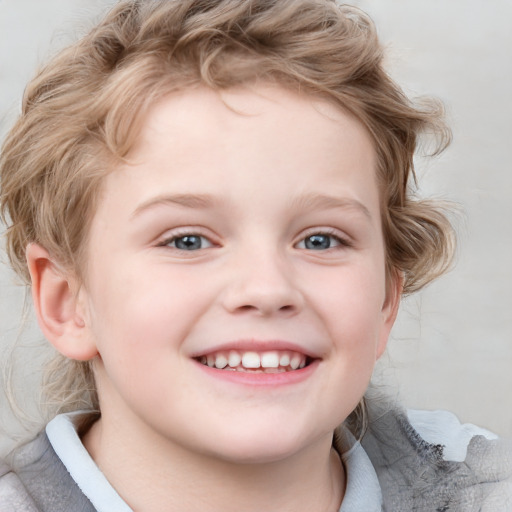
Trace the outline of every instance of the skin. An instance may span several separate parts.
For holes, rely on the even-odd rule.
[[[33,277],[36,309],[45,334],[63,354],[79,359],[93,359],[103,416],[82,439],[87,449],[119,494],[137,511],[187,510],[192,511],[243,510],[338,510],[343,497],[345,478],[342,464],[331,446],[333,431],[351,413],[366,390],[375,362],[384,350],[398,307],[400,282],[386,287],[384,242],[381,228],[375,154],[369,135],[359,122],[330,104],[275,87],[256,85],[219,94],[203,87],[169,95],[149,111],[130,162],[106,176],[100,202],[92,222],[84,284],[59,271],[42,247],[29,246],[28,258]],[[223,370],[205,371],[193,356],[231,345],[271,347],[283,341],[312,356],[315,362],[306,377],[294,382],[249,383],[228,381],[218,376]],[[196,236],[193,250],[180,249],[186,236]],[[317,234],[324,246],[313,250],[311,243]]]

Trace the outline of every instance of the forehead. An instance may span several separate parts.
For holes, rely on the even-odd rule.
[[[130,155],[133,162],[142,162],[149,154],[153,158],[168,158],[171,154],[176,164],[199,160],[211,161],[212,156],[224,156],[237,153],[241,148],[246,155],[247,166],[251,164],[251,156],[260,156],[263,151],[275,160],[275,169],[285,163],[303,157],[310,168],[319,165],[318,159],[333,161],[343,153],[343,160],[367,159],[360,164],[375,167],[375,154],[371,138],[363,124],[338,106],[310,95],[296,93],[281,87],[261,84],[227,90],[217,91],[204,87],[187,89],[170,94],[152,106],[142,122],[142,129]],[[305,165],[296,169],[298,174]],[[155,153],[156,148],[163,150]]]
[[[218,91],[199,87],[172,93],[153,105],[143,120],[138,139],[127,159],[131,161],[106,177],[107,187],[118,195],[135,195],[131,199],[139,205],[165,193],[214,195],[221,202],[227,203],[248,190],[259,196],[275,195],[277,201],[296,200],[293,196],[337,195],[368,203],[367,209],[374,208],[376,196],[375,154],[370,136],[362,123],[335,105],[309,95],[300,95],[283,88],[269,85],[255,85],[248,87]]]

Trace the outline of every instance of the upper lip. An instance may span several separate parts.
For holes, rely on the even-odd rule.
[[[243,351],[266,352],[276,350],[287,351],[291,351],[303,354],[312,359],[317,359],[321,356],[316,352],[297,343],[283,340],[269,340],[241,339],[240,340],[232,341],[219,344],[193,352],[190,357],[194,358],[199,357],[214,353],[223,352],[228,352],[231,350]]]

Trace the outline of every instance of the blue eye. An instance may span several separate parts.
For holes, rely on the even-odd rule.
[[[170,246],[180,250],[189,251],[194,251],[206,248],[212,247],[212,243],[206,238],[199,235],[190,234],[186,235],[174,237],[164,243],[166,246]]]
[[[339,238],[333,235],[321,233],[315,233],[308,236],[299,242],[298,247],[302,249],[320,251],[346,244]]]

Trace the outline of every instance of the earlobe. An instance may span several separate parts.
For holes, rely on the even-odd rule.
[[[37,244],[30,244],[26,250],[26,257],[32,283],[32,296],[35,310],[40,328],[47,339],[60,353],[69,358],[79,360],[89,360],[97,355],[97,350],[85,320],[83,308],[79,301],[78,284],[76,278],[68,275],[58,267],[44,248]]]
[[[381,357],[386,348],[390,332],[395,322],[398,312],[402,294],[404,281],[404,275],[400,272],[396,271],[389,279],[385,301],[383,305],[382,312],[383,316],[379,342],[377,348],[377,360]]]

